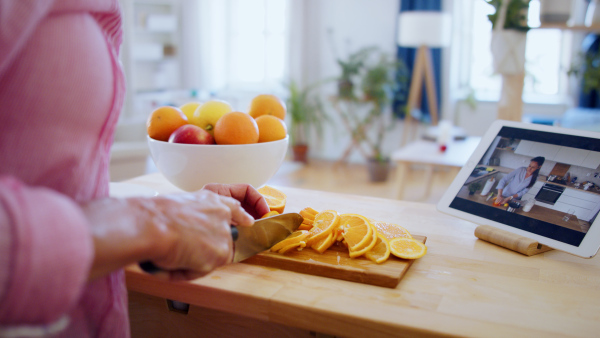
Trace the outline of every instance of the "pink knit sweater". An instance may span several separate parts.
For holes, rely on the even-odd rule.
[[[86,281],[93,257],[93,243],[87,222],[77,203],[108,195],[109,152],[115,126],[122,107],[124,92],[124,80],[118,59],[118,50],[122,39],[120,10],[117,0],[0,0],[0,336],[37,336],[49,334],[72,337],[129,337],[126,290],[122,271],[90,283]]]

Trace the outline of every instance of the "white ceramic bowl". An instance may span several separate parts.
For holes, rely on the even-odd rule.
[[[257,188],[265,184],[277,171],[283,162],[288,148],[289,136],[284,139],[278,141],[241,145],[204,145],[171,143],[157,140],[147,137],[151,156],[157,168],[172,184],[185,191],[195,191],[201,189],[206,183],[247,183]]]

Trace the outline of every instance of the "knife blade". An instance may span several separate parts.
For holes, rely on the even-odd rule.
[[[256,220],[253,226],[249,227],[238,227],[232,226],[231,230],[234,243],[234,255],[233,262],[240,262],[263,251],[270,249],[275,244],[289,236],[292,232],[296,231],[303,221],[303,217],[297,213],[288,213],[277,215],[262,219]],[[162,270],[150,261],[146,261],[138,264],[145,272],[153,274]]]
[[[273,216],[255,221],[254,225],[250,227],[237,227],[238,237],[234,244],[234,257],[233,262],[239,262],[261,252],[269,249],[274,245],[289,236],[292,232],[296,231],[303,221],[303,217],[297,213],[287,213]]]

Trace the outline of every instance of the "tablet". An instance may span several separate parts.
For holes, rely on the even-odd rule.
[[[466,164],[460,171],[437,205],[439,211],[483,225],[490,225],[537,241],[550,247],[582,257],[591,258],[597,253],[600,246],[600,221],[597,217],[600,209],[600,133],[533,124],[498,120],[493,123]]]

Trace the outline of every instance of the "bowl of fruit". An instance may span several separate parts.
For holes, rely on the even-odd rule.
[[[166,106],[155,109],[150,115],[147,121],[148,143],[152,159],[160,173],[175,186],[186,191],[195,191],[210,183],[247,183],[257,188],[265,184],[277,171],[283,162],[288,148],[289,138],[284,120],[285,114],[285,104],[274,95],[259,95],[253,99],[248,112],[234,111],[226,101],[210,100],[203,103],[189,103],[179,107]]]

